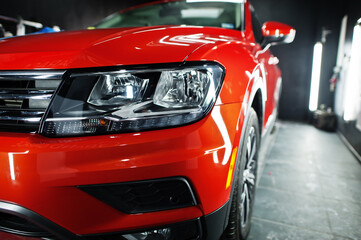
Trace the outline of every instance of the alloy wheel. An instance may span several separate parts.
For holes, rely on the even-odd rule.
[[[243,170],[243,178],[241,178],[242,182],[240,183],[242,187],[241,192],[241,200],[239,204],[240,211],[241,226],[244,227],[246,226],[249,220],[252,202],[254,197],[254,193],[256,178],[256,161],[257,143],[257,139],[255,127],[251,127],[248,134],[246,148],[247,146],[246,153],[246,161],[245,166]]]

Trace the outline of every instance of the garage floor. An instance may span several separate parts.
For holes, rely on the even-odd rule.
[[[319,240],[328,239],[361,239],[361,165],[358,161],[345,146],[336,133],[329,133],[315,129],[313,126],[296,123],[282,122],[277,124],[273,145],[268,152],[261,170],[261,174],[256,192],[256,198],[253,216],[253,225],[248,239],[264,240],[294,240],[315,239]]]

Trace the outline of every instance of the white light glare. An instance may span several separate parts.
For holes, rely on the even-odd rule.
[[[24,151],[26,152],[14,153],[8,153],[9,162],[10,174],[11,180],[15,181],[16,180],[16,176],[14,164],[14,155],[24,154],[28,154],[30,152],[28,151]]]
[[[349,69],[346,81],[345,92],[344,97],[345,95],[344,104],[344,115],[343,117],[345,121],[351,121],[356,120],[359,113],[361,109],[360,103],[361,85],[360,87],[361,81],[361,70],[360,66],[361,62],[361,19],[360,19],[357,24],[354,28],[352,44],[351,53],[351,57]]]
[[[15,179],[15,173],[14,162],[13,153],[8,153],[9,160],[10,172],[11,179],[14,181]]]
[[[323,46],[321,42],[317,42],[314,46],[313,63],[312,71],[311,86],[309,104],[309,111],[313,111],[317,110],[318,106],[319,86],[320,82],[320,78],[322,61],[322,56]]]

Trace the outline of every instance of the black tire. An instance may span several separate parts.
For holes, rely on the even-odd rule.
[[[237,158],[238,163],[233,182],[234,188],[228,225],[221,239],[228,240],[246,240],[251,227],[251,219],[253,208],[255,192],[255,187],[257,176],[257,165],[258,153],[260,142],[260,138],[259,123],[257,115],[254,109],[252,107],[248,116],[244,138],[240,145]]]

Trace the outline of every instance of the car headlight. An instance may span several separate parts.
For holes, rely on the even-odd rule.
[[[40,131],[44,136],[55,137],[105,134],[141,131],[179,126],[195,122],[203,118],[214,105],[222,84],[225,70],[218,63],[195,63],[191,65],[175,66],[167,66],[160,68],[131,68],[108,71],[90,72],[73,71],[63,82],[54,97],[42,122]]]

